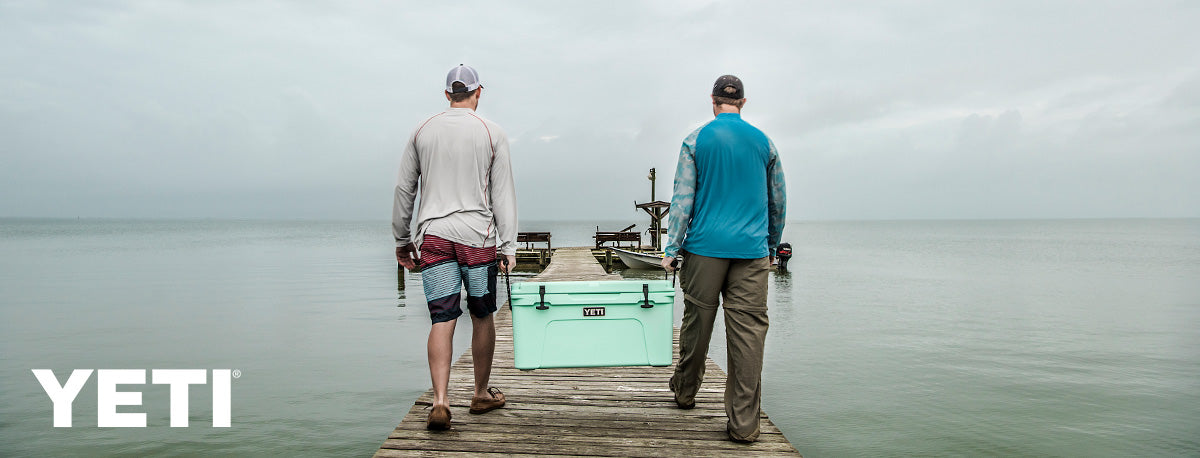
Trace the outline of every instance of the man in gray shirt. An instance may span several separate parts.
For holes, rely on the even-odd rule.
[[[488,386],[495,345],[496,278],[499,267],[511,272],[515,262],[517,223],[516,202],[507,137],[501,127],[475,114],[482,91],[477,72],[469,66],[461,65],[450,70],[447,76],[445,95],[450,104],[448,109],[421,122],[414,130],[403,153],[395,192],[393,222],[397,261],[408,270],[421,265],[424,290],[433,324],[428,339],[428,357],[434,392],[433,404],[427,423],[429,430],[449,429],[451,418],[447,396],[455,324],[461,313],[461,293],[465,285],[473,326],[472,345],[475,385],[470,414],[484,413],[503,406],[506,398],[499,390]],[[419,184],[421,196],[415,234],[409,233]],[[497,266],[497,252],[504,257]]]

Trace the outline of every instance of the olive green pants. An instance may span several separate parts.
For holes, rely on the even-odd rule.
[[[728,371],[724,400],[728,420],[727,429],[734,438],[741,440],[756,440],[758,436],[761,398],[761,376],[765,339],[769,324],[767,313],[768,258],[750,259],[730,259],[706,257],[688,253],[680,272],[685,308],[680,334],[680,359],[670,382],[678,403],[685,404],[693,403],[704,376],[707,354],[719,302],[723,309],[726,331]]]

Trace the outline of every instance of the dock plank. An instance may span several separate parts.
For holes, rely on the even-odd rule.
[[[374,456],[378,457],[505,456],[652,456],[660,457],[754,456],[800,456],[796,449],[762,411],[759,442],[745,445],[728,441],[725,431],[726,420],[723,399],[725,373],[711,359],[707,360],[705,381],[693,410],[677,409],[667,383],[674,367],[622,367],[541,369],[526,372],[513,368],[512,322],[508,306],[496,313],[497,343],[490,385],[504,390],[508,403],[504,408],[479,416],[466,412],[474,389],[470,348],[452,365],[449,395],[451,401],[452,429],[435,433],[424,429],[432,398],[432,388],[420,395]],[[606,273],[587,248],[557,248],[548,267],[532,281],[621,280],[621,276]],[[678,333],[676,329],[674,358],[678,360]]]

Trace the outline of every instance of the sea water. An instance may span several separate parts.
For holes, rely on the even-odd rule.
[[[783,237],[795,247],[789,273],[771,273],[763,409],[805,456],[986,455],[1067,456],[1195,456],[1200,447],[1200,219],[1121,220],[792,222]],[[61,220],[0,219],[0,456],[169,455],[182,454],[360,456],[373,453],[430,383],[424,349],[429,323],[418,274],[407,273],[401,290],[387,221]],[[121,391],[143,391],[141,406],[120,406],[119,412],[146,412],[147,428],[98,428],[95,375],[73,403],[73,428],[53,428],[52,404],[30,369],[53,369],[62,382],[73,369],[173,369],[237,369],[232,385],[232,428],[212,428],[210,385],[191,385],[189,428],[170,428],[169,389],[164,385],[121,385]],[[597,224],[605,231],[628,223],[529,221],[521,230],[553,232],[554,246],[587,246]],[[718,322],[709,356],[726,368],[723,328]],[[464,321],[455,338],[456,354],[468,347],[470,326]],[[659,278],[661,271],[624,271],[626,278]]]

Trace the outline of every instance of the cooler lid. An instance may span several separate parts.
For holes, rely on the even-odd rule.
[[[545,294],[599,293],[624,293],[635,292],[640,294],[643,290],[643,285],[647,285],[650,292],[672,292],[676,289],[670,280],[617,280],[615,281],[566,281],[544,282],[519,282],[511,285],[512,294],[539,294],[540,286],[545,286]]]
[[[665,304],[673,302],[675,289],[672,282],[664,280],[624,280],[620,281],[581,281],[559,282],[523,282],[512,285],[512,306],[526,306],[543,304],[560,305],[639,305],[648,300],[651,304]]]

